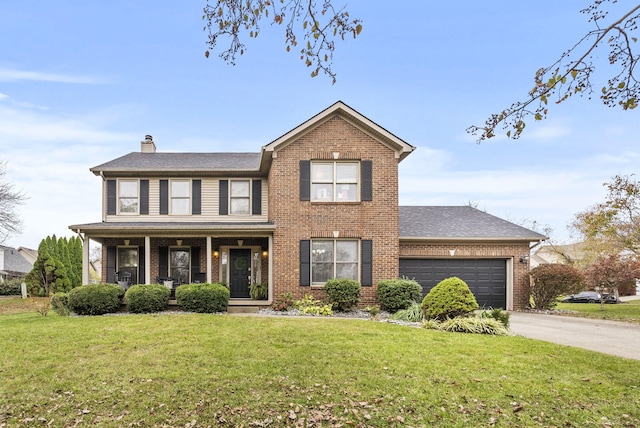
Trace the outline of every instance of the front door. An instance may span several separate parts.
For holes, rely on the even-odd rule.
[[[249,289],[251,274],[250,270],[251,264],[251,250],[247,249],[230,249],[230,298],[250,298]]]

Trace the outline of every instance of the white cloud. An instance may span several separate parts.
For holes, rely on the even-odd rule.
[[[8,95],[1,93],[0,94],[0,100],[8,98]]]
[[[33,71],[18,70],[14,69],[0,68],[0,81],[8,82],[23,81],[39,81],[61,83],[84,84],[90,84],[101,83],[101,79],[85,76],[50,73]]]

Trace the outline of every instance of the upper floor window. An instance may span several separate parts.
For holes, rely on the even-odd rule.
[[[170,190],[171,210],[171,214],[175,215],[186,214],[190,214],[190,180],[171,180]]]
[[[120,214],[139,214],[139,197],[138,180],[119,180],[118,183],[119,188],[118,191],[118,205]]]
[[[342,202],[354,202],[358,201],[359,170],[359,162],[311,162],[311,201]]]
[[[230,180],[230,214],[250,214],[250,195],[251,197],[250,186],[251,182],[248,180]]]

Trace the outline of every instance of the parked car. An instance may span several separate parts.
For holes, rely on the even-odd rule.
[[[597,292],[589,291],[585,291],[566,297],[562,301],[566,303],[600,303],[603,297],[605,303],[617,303],[617,299],[615,295],[613,295],[606,293],[601,294]]]

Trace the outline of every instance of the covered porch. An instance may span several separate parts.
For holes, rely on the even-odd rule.
[[[102,268],[101,281],[107,283],[119,283],[123,285],[161,283],[172,289],[171,299],[175,298],[175,289],[182,284],[193,283],[222,283],[230,289],[230,305],[269,305],[273,299],[272,272],[273,224],[236,225],[188,224],[165,226],[144,224],[98,223],[70,227],[83,237],[83,283],[89,283],[89,264],[92,240],[102,247]],[[266,300],[252,300],[249,291],[251,285],[266,284],[268,290]]]

